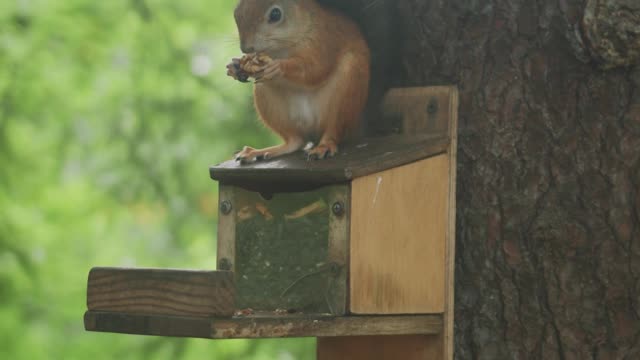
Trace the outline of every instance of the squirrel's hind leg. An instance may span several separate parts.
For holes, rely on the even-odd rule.
[[[345,54],[333,78],[324,90],[325,100],[323,106],[324,111],[321,122],[323,128],[321,129],[322,135],[321,139],[317,146],[307,151],[308,159],[312,160],[333,157],[338,151],[338,145],[348,136],[357,130],[368,93],[369,69],[368,59],[360,52]]]

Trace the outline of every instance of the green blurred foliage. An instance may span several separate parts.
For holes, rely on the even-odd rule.
[[[208,178],[208,166],[230,157],[233,151],[246,144],[261,146],[275,142],[275,138],[259,124],[252,109],[250,87],[225,77],[225,63],[239,52],[232,16],[234,1],[188,0],[9,0],[0,2],[0,359],[313,359],[314,340],[215,341],[159,338],[84,332],[82,323],[87,275],[91,266],[138,266],[212,269],[215,265],[216,184]]]

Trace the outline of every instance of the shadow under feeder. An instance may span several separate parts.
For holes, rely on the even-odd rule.
[[[431,335],[436,341],[440,358],[448,358],[452,328],[453,236],[455,217],[455,162],[457,91],[450,87],[393,89],[385,99],[384,114],[400,120],[401,128],[413,133],[365,139],[344,146],[334,159],[308,162],[301,152],[265,162],[242,166],[232,160],[210,168],[211,178],[219,182],[219,199],[217,271],[197,271],[97,268],[90,273],[88,289],[88,310],[84,317],[86,330],[153,335],[212,338],[321,337],[318,354],[346,346],[344,336]]]

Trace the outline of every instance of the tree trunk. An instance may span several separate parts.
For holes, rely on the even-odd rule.
[[[640,0],[397,0],[405,42],[401,55],[402,73],[396,77],[396,86],[455,84],[460,88],[456,286],[456,359],[640,359],[640,67],[634,67],[640,56]]]

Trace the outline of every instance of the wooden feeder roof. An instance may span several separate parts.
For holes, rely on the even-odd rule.
[[[441,136],[412,136],[398,135],[384,138],[367,138],[344,146],[338,154],[333,158],[315,161],[307,161],[304,152],[299,152],[271,160],[258,162],[253,164],[244,164],[231,160],[215,166],[210,167],[210,175],[212,179],[228,184],[249,187],[267,184],[294,185],[298,184],[313,185],[327,185],[348,182],[354,179],[417,161],[443,153],[448,149],[449,138]]]

